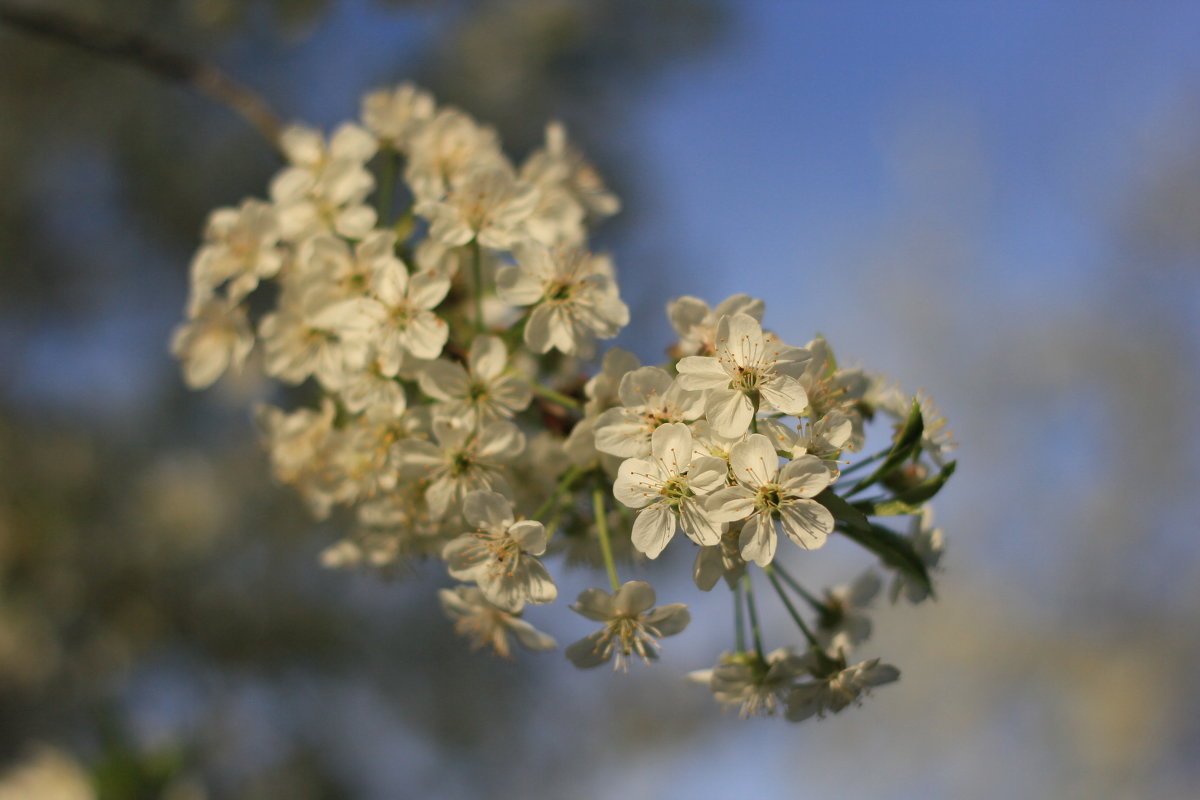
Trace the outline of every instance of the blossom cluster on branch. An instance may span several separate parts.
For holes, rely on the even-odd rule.
[[[900,673],[877,659],[851,660],[872,628],[867,610],[890,575],[890,598],[919,602],[929,597],[944,543],[927,504],[954,471],[953,440],[928,397],[909,398],[880,376],[840,365],[824,338],[793,346],[763,327],[764,302],[738,294],[713,307],[691,295],[671,300],[666,311],[677,335],[661,365],[642,365],[632,353],[611,348],[591,377],[584,370],[600,339],[611,339],[630,321],[611,259],[588,249],[589,228],[619,210],[619,202],[557,124],[548,125],[544,144],[517,166],[504,154],[495,131],[410,85],[368,93],[358,122],[346,122],[330,135],[302,126],[287,127],[280,138],[287,163],[271,182],[268,197],[213,211],[192,266],[187,318],[171,341],[189,386],[202,389],[255,354],[265,374],[293,387],[294,407],[261,406],[257,415],[276,478],[295,487],[318,518],[340,505],[354,510],[354,531],[323,553],[326,564],[385,567],[413,558],[440,559],[458,585],[439,592],[446,613],[469,640],[508,658],[514,641],[531,650],[553,650],[557,643],[523,618],[527,606],[553,603],[559,594],[551,565],[577,562],[606,570],[609,586],[581,592],[571,609],[600,626],[565,650],[578,668],[656,659],[663,638],[683,632],[691,618],[684,603],[659,604],[650,582],[620,579],[617,566],[658,557],[669,547],[694,551],[693,582],[703,592],[727,584],[735,608],[733,646],[712,669],[691,673],[723,703],[747,714],[783,712],[792,721],[839,711]],[[851,584],[812,594],[785,569],[781,551],[813,551],[836,533],[856,542],[879,562]],[[765,651],[753,583],[762,574],[798,628],[799,645]],[[868,424],[880,418],[894,422],[890,444],[874,455],[852,459],[865,446]],[[907,515],[904,533],[878,520]]]

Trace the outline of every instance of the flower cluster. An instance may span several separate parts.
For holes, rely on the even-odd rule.
[[[601,626],[566,648],[567,657],[578,667],[656,659],[662,638],[683,632],[691,616],[682,602],[656,606],[656,591],[646,580],[621,581],[617,568],[643,570],[668,549],[693,551],[693,582],[704,592],[725,581],[737,607],[734,649],[715,668],[691,676],[709,685],[718,701],[752,715],[784,709],[793,721],[840,710],[899,672],[875,658],[848,666],[847,655],[870,634],[867,608],[884,583],[873,569],[853,584],[812,595],[783,566],[840,533],[863,547],[891,576],[890,597],[918,602],[929,597],[943,545],[926,505],[954,471],[951,436],[927,396],[910,399],[879,376],[840,366],[824,338],[793,346],[763,327],[764,302],[739,294],[713,307],[697,297],[677,297],[666,310],[677,336],[660,365],[642,365],[634,354],[610,348],[594,376],[584,372],[598,340],[613,338],[630,321],[610,258],[589,249],[589,227],[618,211],[619,202],[557,124],[548,125],[544,145],[517,164],[503,152],[496,132],[408,84],[365,96],[360,122],[347,122],[329,135],[299,125],[287,129],[279,142],[287,163],[271,182],[268,197],[213,211],[192,264],[187,316],[171,342],[188,385],[198,389],[249,363],[284,385],[283,406],[262,405],[257,414],[275,477],[295,487],[318,518],[342,506],[354,516],[350,535],[324,552],[325,564],[387,567],[404,560],[437,559],[459,584],[439,593],[446,612],[473,642],[509,658],[512,638],[530,650],[552,650],[557,643],[524,618],[527,608],[556,601],[555,562],[603,566],[610,588],[582,592],[571,609]],[[764,651],[752,583],[764,574],[803,635],[806,649]],[[876,455],[850,461],[866,444],[868,424],[880,416],[896,420],[890,443]],[[913,528],[905,535],[876,520],[910,515]],[[796,608],[795,599],[812,608],[811,624]]]

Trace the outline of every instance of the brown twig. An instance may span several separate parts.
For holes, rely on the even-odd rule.
[[[228,76],[214,65],[189,56],[174,52],[143,36],[108,29],[52,12],[4,5],[0,5],[0,21],[28,33],[80,48],[100,56],[130,63],[162,79],[187,86],[237,114],[249,123],[273,146],[278,147],[281,125],[280,119],[261,96]]]

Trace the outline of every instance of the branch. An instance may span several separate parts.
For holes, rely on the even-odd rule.
[[[170,50],[140,35],[110,30],[51,12],[0,4],[0,23],[6,23],[27,33],[77,47],[103,57],[132,64],[164,80],[184,85],[239,115],[251,125],[273,146],[277,147],[282,125],[280,119],[261,96],[228,76],[214,65]]]

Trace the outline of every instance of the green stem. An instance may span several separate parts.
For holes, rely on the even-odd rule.
[[[863,467],[873,463],[887,456],[889,451],[885,450],[877,453],[858,462],[841,472],[841,477],[844,477],[858,470]]]
[[[604,493],[601,487],[598,485],[593,488],[592,499],[600,542],[600,546],[612,589],[615,593],[620,587],[620,583],[616,571],[609,535],[605,507]]]
[[[531,381],[530,384],[531,391],[545,399],[568,408],[577,409],[581,408],[582,404],[576,399],[540,384],[535,381]]]
[[[741,653],[745,652],[745,637],[743,603],[743,593],[740,581],[733,588],[734,599],[735,629],[737,652]]]
[[[398,153],[390,147],[385,147],[381,153],[383,161],[377,199],[378,220],[377,227],[386,229],[389,225],[390,221],[399,157]]]
[[[758,413],[760,406],[760,398],[757,391],[753,391],[750,396],[751,399],[753,412],[750,424],[750,431],[753,433],[759,433],[758,418]]]
[[[480,334],[484,333],[483,298],[484,290],[482,272],[482,257],[481,248],[477,240],[473,240],[470,244],[472,255],[472,273],[474,284],[475,333]]]
[[[804,587],[781,566],[783,565],[774,564],[770,565],[776,572],[777,571],[780,577],[816,611],[822,614],[827,614],[831,612],[829,606],[804,589]]]
[[[819,653],[823,650],[814,635],[792,604],[778,580],[772,565],[768,564],[764,569],[777,594],[809,643],[811,647]]]
[[[553,491],[533,514],[531,519],[540,520],[555,506],[557,502],[579,475],[582,470],[577,466],[572,466],[562,475]]]
[[[761,630],[754,597],[750,573],[747,571],[742,578],[742,582],[744,586],[748,611],[751,623],[751,627],[756,653],[761,660],[765,662],[765,654],[762,642]]]

